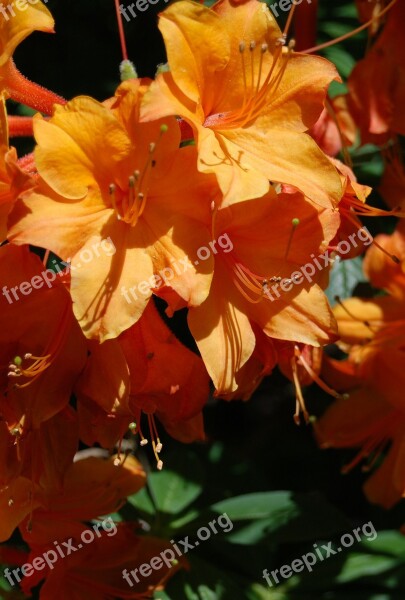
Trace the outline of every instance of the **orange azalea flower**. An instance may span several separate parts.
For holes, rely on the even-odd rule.
[[[27,525],[31,525],[32,511],[42,503],[41,494],[48,489],[62,490],[65,475],[72,462],[78,446],[78,429],[76,415],[70,406],[42,424],[39,428],[19,437],[15,437],[13,444],[5,424],[0,422],[1,441],[0,454],[1,463],[0,478],[0,536],[3,541],[11,536],[16,526],[20,524],[25,517]]]
[[[364,491],[371,502],[377,503],[389,509],[405,495],[405,412],[396,409],[379,395],[375,391],[372,387],[365,386],[360,389],[341,399],[336,401],[314,425],[317,440],[323,448],[335,447],[339,448],[362,447],[351,463],[343,468],[343,472],[347,472],[361,461],[368,461],[362,468],[367,471],[372,470],[381,457],[383,451],[392,443],[382,463],[377,467],[364,485]]]
[[[14,242],[44,245],[66,261],[71,261],[71,291],[74,312],[86,336],[103,340],[116,337],[139,319],[150,298],[156,283],[155,273],[178,264],[170,285],[190,303],[199,303],[206,297],[211,277],[207,270],[197,273],[195,266],[190,264],[184,277],[182,263],[207,241],[206,230],[198,227],[198,222],[209,213],[209,201],[217,192],[214,178],[207,178],[197,173],[195,148],[179,148],[180,135],[176,119],[172,118],[148,124],[139,124],[137,118],[141,83],[134,80],[121,85],[113,110],[87,97],[76,98],[63,107],[56,107],[54,116],[48,122],[40,118],[36,119],[35,133],[38,144],[35,152],[36,162],[42,181],[35,193],[28,193],[14,208],[9,239]]]
[[[308,279],[299,270],[327,248],[328,242],[335,235],[339,222],[338,213],[331,209],[316,210],[300,193],[288,194],[272,192],[262,198],[250,203],[248,213],[245,203],[238,203],[214,213],[212,238],[218,241],[213,280],[207,300],[198,307],[190,307],[188,317],[189,327],[197,343],[207,369],[219,394],[227,395],[237,390],[237,375],[253,353],[255,346],[255,337],[251,323],[256,323],[269,337],[311,344],[316,346],[334,339],[336,331],[331,311],[318,282],[326,283],[328,268],[321,270],[312,265],[312,276]]]
[[[145,473],[139,462],[133,456],[128,456],[121,462],[116,458],[112,457],[106,460],[96,457],[80,458],[79,452],[76,461],[67,469],[62,489],[49,487],[44,490],[37,490],[33,498],[40,501],[41,506],[33,510],[29,517],[20,526],[21,534],[27,543],[33,548],[46,545],[56,539],[61,540],[71,537],[77,538],[85,528],[85,522],[116,511],[124,504],[126,497],[135,493],[144,486],[146,479]]]
[[[85,340],[73,316],[70,296],[56,274],[45,270],[40,260],[25,247],[7,246],[0,248],[0,273],[3,286],[0,298],[1,313],[0,340],[1,344],[0,357],[0,384],[2,392],[0,396],[0,411],[12,434],[19,437],[25,432],[38,428],[40,424],[55,415],[68,404],[74,383],[85,364],[86,352]]]
[[[155,415],[171,436],[184,442],[204,439],[204,431],[201,411],[209,395],[209,378],[201,359],[187,348],[183,346],[161,319],[154,305],[150,303],[138,323],[121,335],[119,341],[129,365],[131,386],[130,395],[130,409],[135,416],[139,433],[143,439],[140,418],[141,411],[147,415],[151,442],[159,466],[161,461],[155,448],[160,444],[153,415]]]
[[[177,2],[162,13],[159,26],[165,41],[170,71],[159,75],[144,98],[141,113],[144,121],[178,114],[192,126],[197,142],[199,159],[198,168],[203,173],[215,173],[227,204],[261,196],[269,190],[269,180],[293,185],[318,204],[325,205],[340,200],[341,189],[337,174],[313,140],[305,133],[317,120],[322,110],[326,89],[330,82],[338,77],[334,66],[323,58],[293,53],[292,48],[284,48],[281,32],[274,18],[264,3],[252,0],[235,3],[230,0],[221,0],[210,8],[186,0]]]
[[[265,376],[270,374],[276,365],[278,356],[276,349],[275,341],[268,337],[254,322],[249,322],[255,335],[255,344],[253,352],[246,362],[235,375],[236,390],[233,392],[229,392],[221,394],[221,398],[228,400],[238,399],[246,401],[249,400],[253,393],[257,388]]]
[[[367,247],[372,243],[373,239],[371,235],[361,222],[359,215],[364,216],[386,216],[390,214],[383,210],[376,209],[366,204],[367,199],[373,189],[368,186],[359,184],[353,172],[349,167],[338,160],[330,158],[338,170],[341,176],[342,185],[344,192],[338,206],[341,222],[335,238],[329,245],[338,252],[338,243],[343,242],[348,243],[350,247],[349,251],[339,256],[344,259],[348,259],[353,258],[364,253]]]
[[[53,570],[37,571],[32,576],[24,578],[21,585],[26,594],[46,576],[46,580],[40,591],[41,600],[67,600],[87,598],[94,600],[108,600],[112,598],[145,600],[152,597],[155,590],[162,590],[167,580],[186,564],[185,558],[181,558],[169,568],[164,563],[159,570],[153,569],[148,577],[140,579],[139,584],[132,580],[129,572],[152,559],[171,546],[167,541],[152,537],[143,537],[136,535],[134,523],[122,523],[117,525],[116,535],[98,538],[84,547],[55,563]],[[42,554],[39,548],[29,556],[30,562]],[[122,576],[125,569],[132,585]]]
[[[185,442],[190,442],[196,439],[205,439],[201,412],[209,393],[209,379],[201,359],[181,344],[162,320],[153,304],[149,303],[140,320],[117,339],[107,341],[101,345],[90,341],[91,354],[86,367],[75,389],[81,428],[81,439],[90,445],[96,442],[107,448],[111,448],[130,430],[134,433],[140,432],[143,440],[140,418],[142,411],[148,418],[148,434],[154,451],[158,443],[155,416],[161,421],[166,430],[175,438]],[[161,459],[155,454],[159,464]]]
[[[402,109],[405,99],[405,76],[402,61],[405,51],[405,41],[402,29],[402,24],[405,19],[405,4],[399,0],[388,13],[386,23],[380,35],[363,60],[357,63],[348,81],[349,93],[349,108],[355,121],[360,126],[362,143],[372,143],[383,144],[395,133],[404,135],[405,131],[405,117]]]
[[[405,247],[404,236],[399,230],[391,236],[381,236],[377,238],[382,248],[388,252],[394,252],[401,259],[398,265],[376,247],[369,248],[365,261],[365,269],[373,286],[385,288],[390,294],[370,299],[352,298],[334,308],[334,314],[337,319],[341,338],[339,344],[348,354],[347,360],[341,362],[328,359],[324,362],[323,376],[329,384],[350,392],[350,397],[339,399],[316,424],[317,436],[323,445],[345,447],[360,445],[363,449],[346,469],[350,468],[365,458],[370,458],[370,469],[391,440],[392,446],[382,466],[374,473],[365,486],[366,493],[370,500],[390,507],[405,494],[405,405],[403,394],[405,383],[404,369],[405,309],[405,279],[403,268],[405,261]]]
[[[128,425],[133,420],[128,404],[130,389],[129,370],[124,353],[118,341],[114,340],[108,340],[102,344],[92,340],[88,341],[89,356],[86,366],[77,383],[75,390],[80,429],[80,439],[89,446],[99,444],[104,448],[113,449],[119,439],[120,441],[128,431]]]

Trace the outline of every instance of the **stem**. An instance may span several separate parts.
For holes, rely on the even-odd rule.
[[[33,121],[32,117],[14,116],[8,116],[9,137],[31,137],[33,134]]]
[[[14,100],[41,112],[48,115],[52,114],[54,104],[58,104],[62,105],[66,104],[66,100],[62,97],[43,87],[27,79],[17,68],[13,60],[11,58],[5,67],[4,86],[8,92],[9,96]]]

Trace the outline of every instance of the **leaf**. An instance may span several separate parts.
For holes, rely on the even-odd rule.
[[[349,298],[358,283],[366,281],[362,266],[362,257],[355,257],[357,258],[342,261],[340,258],[337,258],[330,273],[329,285],[325,292],[329,300],[332,305],[336,304],[335,296],[339,296],[341,300]]]
[[[192,453],[184,450],[177,454],[175,459],[166,459],[167,464],[173,465],[173,469],[167,468],[160,472],[155,472],[151,473],[148,479],[148,488],[155,507],[158,512],[174,515],[179,513],[187,507],[199,497],[203,489],[203,471],[202,466],[198,458]]]
[[[221,501],[211,506],[210,510],[219,513],[226,513],[232,521],[248,520],[255,519],[262,519],[271,515],[274,519],[291,518],[299,513],[296,504],[291,500],[292,492],[286,491],[277,491],[275,492],[261,492],[244,495]]]

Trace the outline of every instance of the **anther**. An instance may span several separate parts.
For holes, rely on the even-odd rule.
[[[144,439],[141,439],[140,444],[142,446],[144,446],[148,444],[148,440],[146,438],[142,438]]]
[[[27,353],[24,355],[24,359],[27,360],[31,358],[32,357],[32,353]]]
[[[163,461],[161,460],[160,459],[157,463],[157,468],[159,471],[162,470],[163,466]]]
[[[151,154],[155,151],[156,147],[156,143],[153,142],[149,144],[149,153]]]
[[[251,41],[249,45],[249,47],[250,51],[254,51],[256,47],[256,43],[255,41]]]
[[[239,44],[239,52],[242,53],[245,51],[246,45],[244,41],[241,41]]]
[[[267,52],[268,48],[268,44],[265,43],[261,45],[261,51],[263,54]]]

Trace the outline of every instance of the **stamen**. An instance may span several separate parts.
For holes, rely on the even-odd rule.
[[[297,228],[301,221],[297,218],[293,218],[291,224],[292,222],[292,227],[289,238],[286,250],[285,256],[285,260],[287,260],[291,245],[294,234]]]
[[[63,345],[67,336],[72,316],[70,303],[66,303],[65,309],[61,317],[60,325],[55,336],[50,339],[47,344],[43,356],[36,356],[31,353],[25,353],[23,357],[19,356],[15,356],[10,362],[8,366],[8,378],[27,378],[28,380],[21,384],[17,383],[13,384],[14,387],[20,389],[27,387],[32,383],[50,366]],[[29,365],[25,364],[28,360],[33,362]]]
[[[374,22],[379,20],[382,16],[392,8],[397,1],[398,0],[392,0],[382,11],[375,15],[367,22],[355,29],[348,33],[338,37],[330,41],[310,48],[306,50],[300,51],[303,53],[313,53],[341,42],[357,34],[364,30],[369,28]]]
[[[337,399],[349,399],[349,394],[345,393],[341,394],[336,391],[328,386],[318,375],[312,368],[305,359],[303,355],[300,351],[298,346],[294,345],[294,353],[297,359],[298,364],[302,365],[310,376],[317,384],[320,388],[333,397]]]
[[[296,394],[296,409],[293,417],[296,424],[300,426],[300,413],[302,412],[305,422],[308,424],[310,418],[308,412],[306,408],[305,401],[302,392],[301,385],[299,379],[296,361],[296,357],[294,355],[291,359],[291,364]]]

